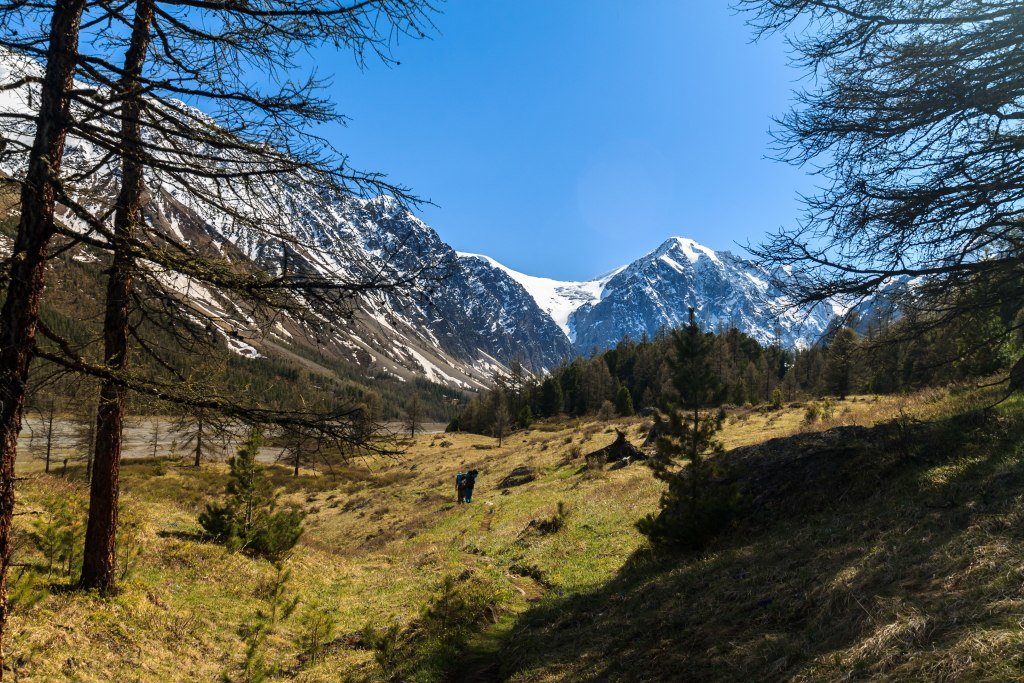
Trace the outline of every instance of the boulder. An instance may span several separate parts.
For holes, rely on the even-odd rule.
[[[650,429],[642,445],[645,448],[654,447],[658,438],[661,436],[661,430],[658,426],[662,423],[655,422]]]
[[[617,435],[616,440],[611,444],[587,455],[586,459],[588,463],[594,462],[605,463],[625,461],[625,464],[635,461],[647,459],[647,455],[641,450],[633,445],[627,440],[625,432],[616,429]]]

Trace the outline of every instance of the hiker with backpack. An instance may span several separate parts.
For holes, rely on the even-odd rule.
[[[464,486],[464,503],[470,503],[472,499],[473,490],[478,473],[477,469],[472,469],[465,475]]]
[[[466,475],[463,472],[459,472],[456,477],[457,500],[458,504],[463,504],[465,495]]]

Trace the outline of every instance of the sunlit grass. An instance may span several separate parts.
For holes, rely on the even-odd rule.
[[[494,582],[502,606],[499,623],[473,643],[478,657],[508,644],[501,638],[522,624],[518,615],[576,597],[605,611],[610,644],[627,632],[660,652],[650,620],[654,615],[680,625],[664,635],[665,663],[680,663],[689,647],[727,668],[705,672],[790,672],[807,640],[837,627],[861,635],[810,655],[799,675],[830,678],[848,670],[890,671],[876,662],[899,643],[912,652],[937,619],[931,602],[955,589],[984,602],[969,609],[992,612],[984,622],[988,636],[1009,647],[1021,638],[1008,632],[1007,614],[1020,605],[1008,567],[1024,567],[1024,558],[1009,530],[1020,522],[1009,511],[978,519],[952,537],[932,528],[933,509],[944,510],[965,480],[1013,471],[1020,458],[1009,455],[982,476],[979,469],[992,464],[981,452],[925,468],[894,497],[867,501],[862,509],[788,523],[759,538],[728,544],[708,555],[679,561],[609,597],[604,593],[623,576],[623,566],[647,545],[633,524],[656,508],[662,487],[641,464],[614,471],[587,469],[581,456],[611,443],[618,427],[639,444],[651,421],[634,418],[603,423],[584,421],[545,422],[509,438],[501,449],[488,437],[454,434],[419,436],[404,457],[353,463],[335,478],[305,470],[297,480],[284,468],[272,468],[281,503],[305,509],[307,532],[288,563],[293,577],[287,593],[338,614],[337,636],[415,620],[444,577],[476,572]],[[246,627],[265,606],[266,586],[276,571],[268,564],[199,540],[196,514],[224,491],[226,466],[210,463],[198,471],[179,461],[127,461],[123,468],[123,496],[145,515],[143,552],[132,564],[120,595],[110,600],[60,590],[71,578],[51,577],[31,568],[15,570],[13,632],[7,653],[23,680],[214,680],[237,669],[245,648]],[[830,422],[806,423],[806,404],[792,404],[780,410],[737,410],[728,417],[721,437],[729,448],[839,425],[869,425],[908,414],[925,420],[950,412],[950,392],[929,392],[908,397],[856,397],[837,403]],[[301,665],[295,618],[281,623],[264,648],[280,679],[333,682],[342,673],[373,677],[376,670],[371,652],[338,644],[320,664]],[[571,630],[550,632],[540,625],[539,637],[556,656],[523,661],[523,680],[580,680],[607,666],[596,652],[562,660]],[[53,481],[33,467],[19,487],[19,511],[34,511]],[[453,474],[472,467],[481,470],[472,506],[455,505]],[[18,563],[33,565],[41,561],[26,539],[32,516],[18,516]],[[519,465],[535,469],[536,481],[502,492],[497,482]],[[563,502],[566,524],[557,533],[533,534],[529,522],[552,517]],[[716,636],[692,639],[684,629],[690,614],[704,615]],[[785,625],[810,612],[816,615],[797,632]],[[950,652],[968,652],[968,645],[942,643]],[[69,479],[80,482],[81,467],[73,466]]]

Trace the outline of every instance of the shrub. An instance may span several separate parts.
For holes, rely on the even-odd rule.
[[[501,597],[491,583],[476,574],[466,572],[462,576],[445,578],[435,595],[422,610],[419,617],[404,629],[394,625],[378,631],[372,625],[364,628],[364,639],[374,651],[374,657],[386,680],[449,680],[456,669],[467,642],[474,633],[496,621]]]
[[[397,623],[378,631],[372,624],[368,624],[364,629],[362,634],[363,640],[369,648],[373,651],[374,659],[378,666],[384,679],[388,681],[396,680],[400,674],[400,667],[404,660],[403,643],[402,639],[403,631]]]
[[[774,410],[781,410],[783,406],[784,402],[784,397],[782,392],[781,387],[776,387],[772,394],[771,401],[771,408]]]
[[[725,487],[711,491],[706,480],[700,484],[701,490],[695,497],[692,492],[692,473],[687,469],[668,481],[669,486],[664,496],[660,514],[649,514],[637,521],[637,529],[656,545],[673,546],[689,550],[700,550],[713,538],[730,525],[736,513],[738,497],[733,489]]]
[[[616,407],[611,401],[605,400],[601,405],[598,412],[598,419],[602,421],[607,421],[613,419],[616,415]]]
[[[245,647],[239,680],[249,683],[259,683],[281,673],[276,666],[268,665],[265,653],[268,638],[275,633],[279,624],[289,618],[298,604],[298,597],[289,597],[289,586],[292,573],[279,562],[274,565],[275,575],[265,584],[260,586],[257,595],[265,603],[265,607],[257,610],[245,623],[240,634],[244,639]],[[235,680],[228,670],[222,674],[222,680],[227,681]]]
[[[831,422],[835,416],[835,405],[831,399],[826,398],[821,405],[821,417],[826,422]]]
[[[527,528],[528,531],[533,531],[540,535],[554,534],[564,528],[568,514],[564,501],[558,501],[556,513],[551,518],[537,519],[531,520]]]
[[[820,402],[813,402],[809,403],[805,411],[804,421],[808,424],[812,424],[819,421],[829,422],[833,420],[835,415],[835,405],[830,399],[826,399]]]

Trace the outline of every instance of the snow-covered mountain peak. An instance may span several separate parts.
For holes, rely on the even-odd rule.
[[[662,243],[652,254],[657,257],[683,256],[686,262],[693,264],[697,263],[701,258],[706,258],[716,263],[721,263],[717,252],[689,238],[674,236]]]
[[[773,286],[774,277],[758,264],[725,251],[717,252],[689,238],[671,237],[656,248],[614,274],[604,284],[600,300],[586,303],[571,314],[567,325],[575,332],[572,340],[578,352],[610,347],[626,336],[637,339],[685,324],[690,306],[697,311],[700,324],[708,330],[733,325],[763,343],[773,343],[778,335],[784,345],[806,345],[817,340],[832,318],[831,310],[821,307],[804,315],[787,310],[785,296]]]

